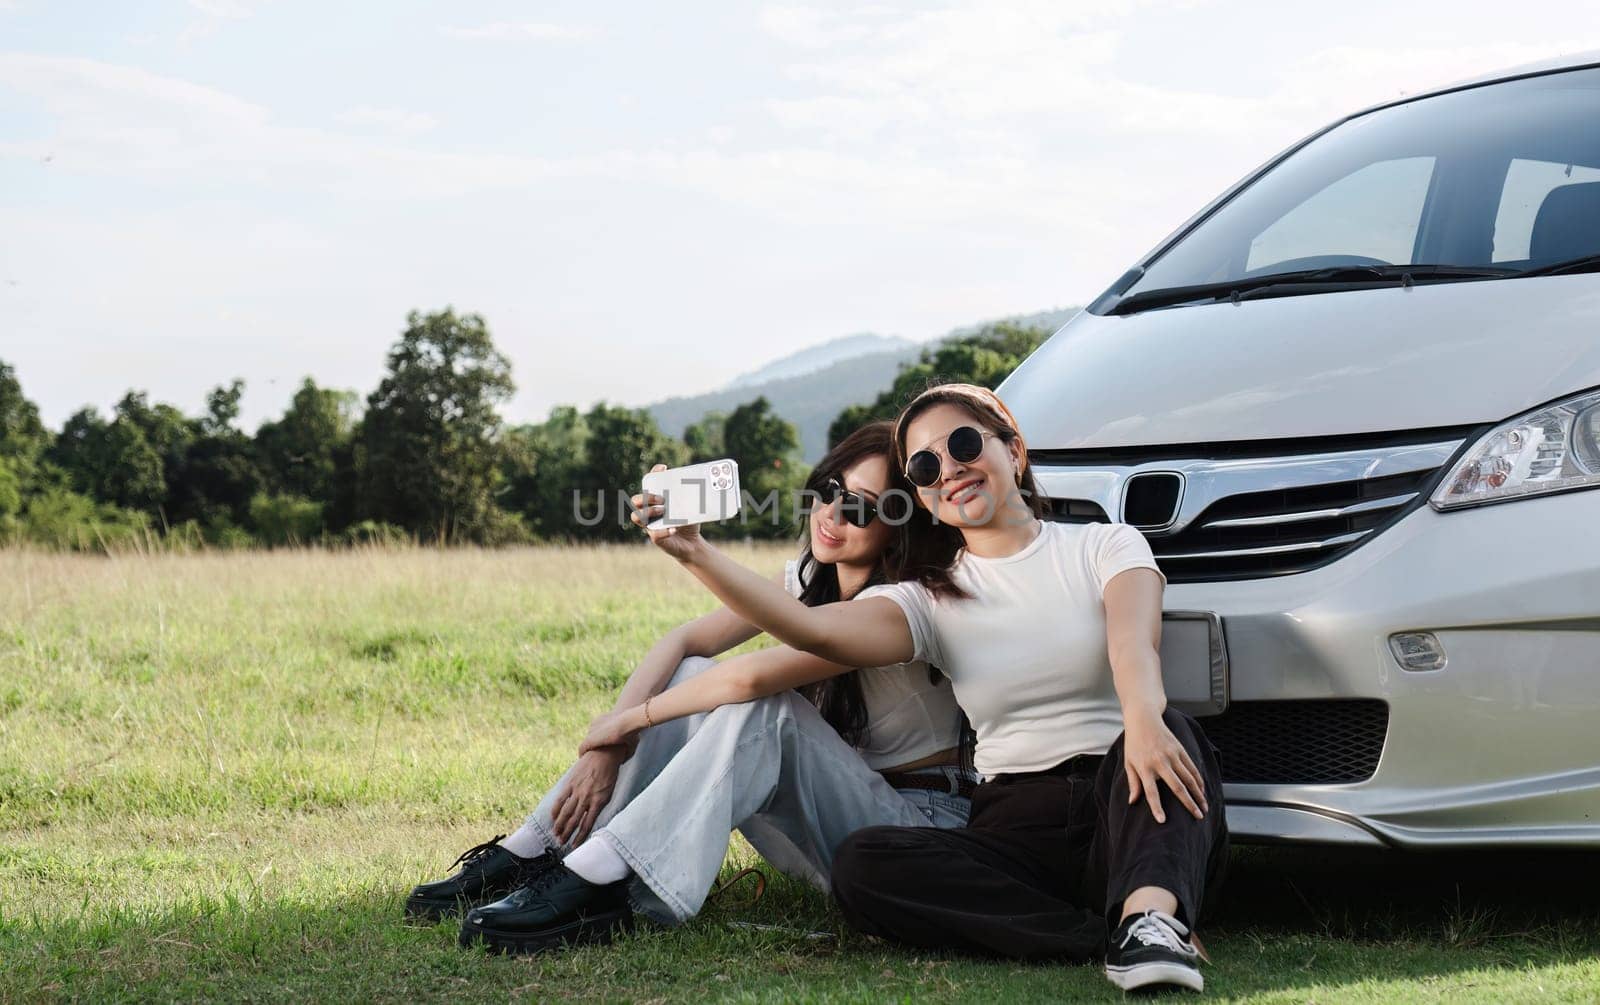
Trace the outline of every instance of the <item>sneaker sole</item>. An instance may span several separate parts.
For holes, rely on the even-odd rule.
[[[591,914],[568,923],[532,932],[509,932],[463,922],[458,942],[463,948],[479,944],[492,953],[519,954],[535,953],[562,946],[609,944],[618,932],[633,928],[633,913],[630,907],[623,907]]]
[[[1128,967],[1114,967],[1109,965],[1105,966],[1105,974],[1110,981],[1125,992],[1157,985],[1178,986],[1199,992],[1203,990],[1204,982],[1199,970],[1177,964],[1152,962]]]

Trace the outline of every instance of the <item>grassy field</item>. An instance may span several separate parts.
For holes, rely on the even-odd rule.
[[[428,551],[127,556],[111,559],[0,552],[0,1000],[637,1000],[1045,1000],[1119,998],[1094,968],[985,962],[905,953],[845,932],[820,893],[778,881],[755,906],[720,902],[681,929],[643,928],[614,947],[531,958],[495,958],[456,949],[454,925],[409,929],[398,918],[411,884],[442,875],[458,850],[514,827],[567,762],[581,732],[655,635],[711,604],[664,556],[633,547],[441,553]],[[1237,852],[1220,915],[1206,927],[1209,996],[1248,1001],[1600,1001],[1600,886],[1592,855],[1504,854],[1428,858],[1246,849]],[[749,565],[775,571],[785,552],[771,548],[737,552]]]

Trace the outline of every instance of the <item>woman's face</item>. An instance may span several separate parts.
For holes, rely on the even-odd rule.
[[[985,526],[1016,488],[1019,461],[1013,447],[995,435],[969,411],[957,405],[942,402],[917,415],[907,427],[905,444],[907,458],[923,449],[932,450],[941,460],[940,480],[930,487],[916,489],[918,503],[933,512],[939,522],[959,527]],[[975,460],[964,462],[951,458],[946,441],[950,433],[963,426],[970,426],[984,433],[982,450]]]
[[[817,561],[825,564],[874,565],[890,542],[892,530],[880,517],[862,529],[852,525],[842,515],[844,501],[842,497],[829,505],[817,504],[810,515],[809,528],[812,554]],[[839,478],[846,490],[858,493],[875,505],[889,486],[889,460],[881,455],[872,455],[864,458],[845,470]]]

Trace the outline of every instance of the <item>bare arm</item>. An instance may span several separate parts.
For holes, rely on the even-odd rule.
[[[627,743],[632,736],[651,725],[710,710],[725,704],[741,703],[776,694],[848,672],[851,668],[784,646],[738,655],[652,697],[647,710],[644,703],[614,711],[597,719],[579,750],[604,749]]]
[[[634,494],[630,519],[647,532],[653,543],[680,562],[736,614],[787,645],[846,666],[880,666],[909,661],[914,655],[913,640],[904,615],[892,600],[878,598],[808,607],[780,587],[723,555],[701,537],[694,524],[651,530],[645,525],[663,512],[659,495]]]
[[[1130,804],[1145,796],[1157,821],[1165,821],[1156,782],[1164,781],[1182,803],[1198,819],[1207,810],[1203,781],[1187,752],[1168,729],[1162,718],[1167,706],[1159,654],[1163,585],[1159,574],[1147,568],[1131,568],[1115,575],[1107,583],[1103,592],[1109,658],[1125,724],[1124,753],[1130,791]]]
[[[618,694],[615,710],[635,708],[667,687],[675,670],[686,656],[715,656],[756,636],[758,629],[726,608],[721,608],[667,632],[648,650]],[[556,838],[563,841],[584,839],[597,816],[612,797],[620,768],[631,752],[626,744],[592,749],[580,748],[578,759],[552,808],[552,823]]]
[[[694,656],[716,656],[754,637],[760,630],[728,608],[724,607],[672,629],[655,643],[642,659],[621,690],[614,707],[619,709],[639,704],[666,688],[674,672],[684,658]]]
[[[913,640],[904,615],[894,601],[881,597],[809,607],[717,550],[702,539],[678,560],[733,611],[789,646],[845,666],[885,666],[913,659]]]

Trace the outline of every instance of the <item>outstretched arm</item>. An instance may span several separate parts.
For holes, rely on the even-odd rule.
[[[628,744],[637,733],[653,725],[713,709],[722,705],[742,703],[797,688],[848,672],[851,668],[784,646],[737,655],[650,698],[646,703],[618,709],[596,719],[579,750],[609,749]]]
[[[1157,784],[1163,781],[1190,813],[1200,819],[1208,809],[1201,775],[1186,751],[1162,720],[1167,704],[1159,657],[1163,584],[1160,574],[1147,568],[1130,568],[1113,576],[1105,585],[1103,594],[1110,664],[1124,719],[1124,755],[1131,804],[1144,796],[1158,822],[1165,822]]]
[[[733,612],[791,647],[846,666],[881,666],[908,661],[914,657],[913,639],[904,615],[893,601],[881,597],[809,607],[789,595],[785,590],[725,556],[701,537],[695,524],[649,530],[645,525],[663,513],[660,496],[641,494],[632,497],[632,521],[645,528],[654,543],[680,562]]]

